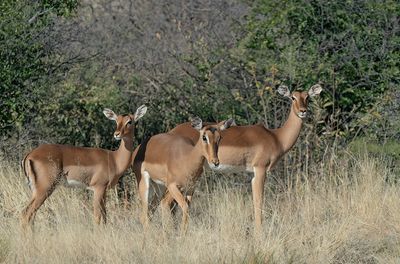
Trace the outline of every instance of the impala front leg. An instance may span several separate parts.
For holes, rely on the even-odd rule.
[[[171,184],[168,186],[168,190],[171,195],[173,199],[175,199],[178,204],[181,208],[182,209],[182,213],[181,232],[182,235],[186,233],[187,232],[188,216],[188,207],[189,207],[184,197],[179,189],[176,184]]]
[[[93,200],[94,216],[95,223],[99,225],[103,220],[103,224],[106,224],[106,210],[105,206],[106,192],[106,186],[99,186],[94,189],[94,198]]]
[[[264,167],[254,167],[254,176],[252,180],[253,205],[254,206],[255,228],[255,234],[260,234],[262,229],[262,219],[263,201],[264,189],[264,185],[266,174],[266,168]]]

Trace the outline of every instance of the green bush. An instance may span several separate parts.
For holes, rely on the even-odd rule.
[[[322,83],[324,88],[324,106],[331,115],[336,115],[340,120],[337,125],[336,129],[345,130],[347,124],[353,120],[355,112],[366,112],[374,103],[376,98],[387,90],[399,84],[400,31],[398,21],[400,6],[397,1],[324,1],[320,0],[306,1],[273,1],[257,1],[248,24],[248,33],[235,53],[250,68],[255,68],[258,76],[266,75],[271,67],[277,67],[278,78],[293,87],[308,87],[317,82]],[[336,114],[339,109],[341,114]]]
[[[1,109],[0,114],[0,136],[7,136],[14,135],[17,133],[16,128],[21,128],[37,109],[36,103],[39,98],[38,91],[43,88],[42,85],[48,85],[44,89],[48,89],[51,85],[44,83],[45,78],[53,66],[48,52],[45,47],[43,39],[44,35],[44,29],[51,24],[51,18],[53,14],[63,15],[71,13],[78,3],[76,0],[40,1],[35,3],[25,0],[5,0],[0,2],[0,105]]]

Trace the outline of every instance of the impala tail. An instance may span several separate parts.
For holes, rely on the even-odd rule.
[[[33,186],[35,181],[35,176],[32,165],[32,161],[29,159],[27,161],[27,158],[29,154],[27,154],[22,161],[21,164],[22,169],[25,176],[27,180],[28,188],[29,186],[30,190],[33,190]]]

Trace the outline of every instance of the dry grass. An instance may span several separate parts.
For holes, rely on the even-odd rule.
[[[252,213],[250,195],[244,190],[221,184],[209,192],[199,191],[194,198],[188,234],[181,238],[176,230],[162,230],[157,212],[145,238],[138,220],[138,203],[128,209],[118,206],[113,190],[109,192],[108,209],[108,226],[98,227],[92,223],[91,203],[82,191],[60,187],[37,213],[34,236],[22,236],[19,225],[19,215],[29,198],[29,192],[24,178],[16,168],[3,163],[0,170],[0,262],[13,263],[400,263],[400,188],[382,161],[365,157],[354,159],[347,157],[328,169],[322,168],[311,176],[298,175],[299,181],[284,191],[269,192],[266,198],[264,233],[261,240],[255,240],[252,235]],[[270,184],[266,189],[272,189]]]

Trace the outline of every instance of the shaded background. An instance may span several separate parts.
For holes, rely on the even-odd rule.
[[[276,94],[276,89],[282,82],[292,89],[306,89],[319,82],[325,91],[310,103],[310,115],[305,122],[298,142],[280,164],[274,175],[279,179],[284,179],[294,171],[307,172],[311,165],[333,160],[343,147],[366,148],[373,153],[389,155],[397,166],[400,155],[400,94],[399,90],[400,68],[400,4],[396,1],[280,1],[241,1],[237,0],[203,1],[107,0],[91,1],[62,0],[54,1],[3,0],[0,4],[0,111],[1,160],[20,160],[27,151],[41,143],[58,143],[116,149],[117,143],[111,138],[115,126],[102,115],[102,108],[107,107],[118,113],[133,112],[141,103],[149,106],[149,112],[138,125],[137,138],[138,143],[146,137],[168,130],[195,115],[212,122],[234,117],[240,125],[263,122],[272,128],[279,127],[288,116],[290,101]]]

